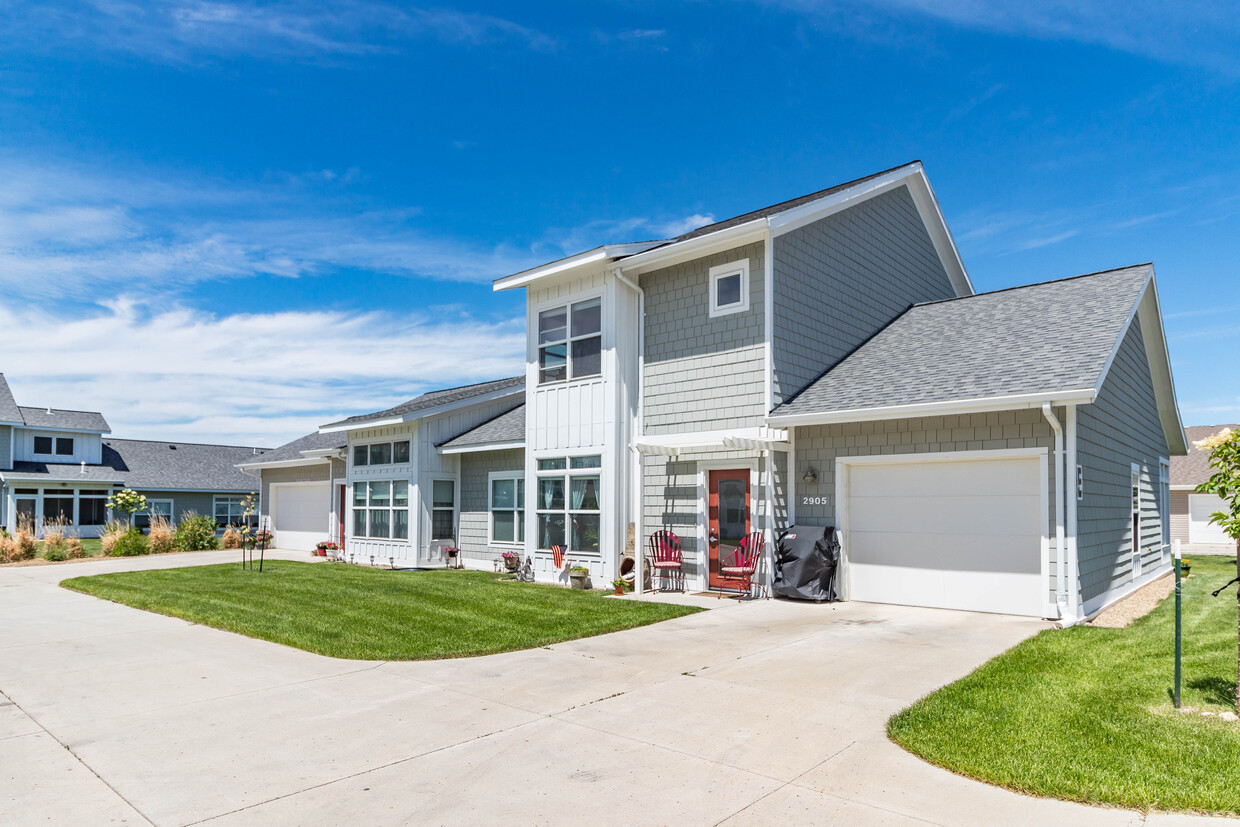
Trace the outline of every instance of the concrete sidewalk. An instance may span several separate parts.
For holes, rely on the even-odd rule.
[[[389,663],[335,660],[116,605],[58,588],[60,579],[104,571],[232,562],[235,551],[0,570],[0,823],[7,824],[544,824],[936,824],[1179,825],[1198,819],[1101,809],[1016,795],[930,767],[885,740],[887,716],[1044,627],[1022,619],[863,604],[811,605],[774,601],[716,601],[718,609],[648,627],[522,652],[465,660]]]

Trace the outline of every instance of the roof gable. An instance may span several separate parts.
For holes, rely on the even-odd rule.
[[[22,419],[27,427],[54,430],[84,431],[104,434],[112,431],[101,413],[95,412],[19,406]]]
[[[19,424],[23,422],[21,413],[15,401],[4,375],[0,372],[0,422],[12,423]]]
[[[480,446],[487,446],[502,444],[506,447],[518,447],[524,444],[526,419],[524,402],[522,404],[437,445],[440,449],[446,449],[450,452],[454,450],[476,450]]]
[[[490,397],[516,394],[524,391],[525,377],[520,376],[452,388],[430,391],[391,408],[368,414],[354,416],[320,427],[322,432],[345,430],[383,421],[407,421],[419,418],[441,407],[480,401]]]
[[[1240,424],[1221,424],[1208,426],[1193,426],[1185,428],[1187,451],[1185,455],[1171,457],[1171,466],[1170,483],[1174,486],[1198,485],[1208,480],[1213,472],[1210,466],[1210,451],[1197,448],[1193,443],[1226,429],[1230,429],[1234,432],[1240,430]]]
[[[299,462],[316,462],[320,459],[308,457],[302,452],[347,448],[347,435],[340,432],[321,433],[316,431],[286,443],[249,460],[240,462],[241,468],[256,468],[265,465]]]

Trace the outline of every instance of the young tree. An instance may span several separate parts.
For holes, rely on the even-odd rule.
[[[147,502],[145,496],[130,489],[124,489],[115,493],[106,501],[106,507],[114,511],[118,511],[126,515],[126,522],[132,526],[133,514],[147,509]]]
[[[1194,443],[1199,449],[1211,451],[1210,466],[1215,472],[1211,478],[1197,487],[1196,492],[1217,494],[1223,501],[1226,510],[1215,512],[1211,515],[1211,522],[1220,526],[1226,534],[1236,542],[1237,562],[1237,576],[1240,580],[1240,431],[1234,432],[1225,428],[1219,433]],[[1240,628],[1238,628],[1238,656],[1236,706],[1240,713]],[[1240,608],[1240,587],[1237,591],[1238,608]]]

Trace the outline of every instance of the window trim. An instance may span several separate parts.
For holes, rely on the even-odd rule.
[[[603,342],[603,330],[605,322],[604,309],[604,296],[600,293],[567,300],[558,300],[547,305],[533,308],[532,340],[534,348],[533,360],[538,379],[537,386],[551,385],[596,380],[604,375]],[[579,376],[574,374],[573,365],[572,346],[576,342],[589,340],[595,338],[599,339],[599,372]],[[597,300],[599,311],[599,328],[597,332],[577,336],[573,336],[573,307]],[[565,346],[565,378],[544,380],[542,376],[542,350],[546,347],[561,344]],[[565,317],[564,338],[546,342],[540,341],[539,320],[542,314],[554,311],[564,309]]]
[[[33,455],[43,457],[51,457],[55,456],[55,436],[47,434],[32,434],[31,450]],[[39,439],[45,439],[49,440],[50,449],[45,452],[38,449]]]
[[[428,527],[429,542],[433,544],[448,541],[454,544],[459,544],[460,538],[459,510],[460,504],[460,486],[455,476],[436,475],[431,478],[427,508],[430,519]],[[453,504],[451,509],[453,513],[452,522],[453,536],[449,538],[434,538],[434,527],[435,511],[447,511],[447,508],[436,508],[434,491],[435,483],[440,481],[449,482],[453,485]]]
[[[383,542],[412,544],[415,540],[409,536],[413,525],[408,515],[412,508],[412,498],[416,485],[406,478],[400,477],[387,477],[375,479],[364,478],[352,481],[348,487],[346,520],[348,529],[346,533],[348,539],[383,541]],[[388,511],[388,533],[386,537],[374,536],[370,534],[370,515],[372,511]],[[373,506],[370,502],[370,486],[376,483],[388,483],[388,497],[386,506]],[[406,511],[406,538],[392,536],[395,523],[394,512]],[[395,483],[406,483],[406,506],[395,506]],[[359,534],[356,530],[356,514],[359,510],[365,513],[365,534]],[[354,499],[358,486],[364,487],[366,492],[366,501],[364,505],[357,505]]]
[[[526,544],[524,537],[526,533],[525,526],[526,513],[528,509],[528,490],[523,493],[525,503],[520,507],[499,509],[506,512],[513,511],[517,538],[511,541],[499,541],[494,538],[494,519],[493,490],[495,481],[514,480],[514,495],[516,481],[524,483],[527,478],[524,469],[508,471],[497,471],[489,472],[487,484],[487,545],[508,548],[524,548]]]
[[[403,439],[378,440],[365,442],[357,442],[350,445],[349,463],[352,468],[366,468],[370,467],[387,468],[395,466],[409,465],[412,461],[412,447],[410,437]],[[371,447],[375,445],[382,445],[389,444],[389,455],[393,459],[386,463],[371,463],[369,459]],[[409,446],[409,459],[401,461],[395,461],[395,446],[403,442]],[[366,461],[361,463],[357,462],[359,449],[365,449]]]
[[[713,318],[748,311],[750,307],[750,267],[749,258],[716,266],[709,268],[709,318]],[[740,302],[720,306],[717,301],[717,283],[720,279],[740,274]]]
[[[605,458],[594,450],[569,452],[550,452],[545,456],[535,457],[535,470],[539,460],[557,459],[564,458],[566,468],[535,472],[535,485],[533,489],[534,507],[529,507],[530,490],[526,490],[527,510],[532,510],[534,517],[535,536],[533,540],[536,550],[546,552],[550,550],[539,547],[538,532],[538,514],[562,514],[565,521],[565,541],[566,552],[591,558],[601,558],[603,551],[603,522],[604,506],[607,501],[604,493],[605,467]],[[597,515],[599,519],[599,551],[576,549],[572,547],[572,533],[571,522],[573,514],[586,514]],[[572,479],[576,477],[595,477],[599,480],[596,495],[599,505],[599,509],[572,509],[571,504]],[[545,509],[538,507],[539,484],[543,478],[559,478],[564,480],[564,509]],[[573,469],[571,459],[599,455],[601,463],[595,467]]]
[[[54,440],[54,455],[60,457],[71,457],[76,455],[76,441],[74,437],[57,436]],[[61,451],[61,443],[68,441],[69,451],[67,452]]]
[[[245,525],[244,503],[245,495],[227,495],[215,494],[212,500],[212,517],[216,522],[217,528],[223,529],[230,525]],[[235,518],[235,524],[230,502],[228,522],[221,526],[219,522],[218,506],[221,500],[236,501],[238,512]],[[252,514],[249,519],[250,524],[256,524],[258,515]]]

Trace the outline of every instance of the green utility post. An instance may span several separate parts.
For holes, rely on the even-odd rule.
[[[1175,654],[1174,677],[1174,705],[1177,710],[1181,705],[1181,661],[1182,651],[1181,598],[1182,594],[1181,583],[1181,559],[1180,542],[1177,538],[1174,543],[1175,595]]]

